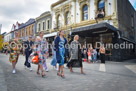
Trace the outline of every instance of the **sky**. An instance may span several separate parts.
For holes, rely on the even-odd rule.
[[[20,23],[24,23],[30,19],[31,18],[35,18],[39,16],[41,16],[39,15],[46,11],[50,11],[50,6],[51,4],[56,2],[57,1],[59,0],[0,0],[1,4],[0,2],[0,24],[2,24],[2,28],[1,33],[6,32],[10,32],[13,24],[16,24],[17,20]],[[129,0],[131,3],[135,8],[136,10],[136,0]]]

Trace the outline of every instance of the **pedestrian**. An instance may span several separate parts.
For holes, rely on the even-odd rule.
[[[22,40],[18,38],[18,33],[16,30],[15,34],[15,38],[11,40],[10,40],[9,44],[8,49],[10,53],[9,60],[12,64],[13,69],[12,73],[15,74],[16,72],[16,68],[15,67],[18,61],[19,56],[22,44]],[[7,50],[7,52],[8,52],[8,51]]]
[[[93,53],[93,61],[96,62],[97,62],[97,51],[94,47],[93,51],[94,55]]]
[[[59,33],[59,36],[56,37],[55,41],[56,55],[57,63],[59,63],[59,68],[57,74],[57,75],[62,77],[63,79],[65,77],[64,74],[63,70],[64,66],[65,56],[67,52],[66,53],[66,48],[65,47],[67,43],[66,37],[65,39],[64,36],[64,31],[61,30]],[[60,72],[61,70],[61,74]]]
[[[71,68],[76,67],[80,67],[81,69],[81,73],[84,74],[85,74],[83,70],[82,57],[81,58],[82,53],[81,55],[80,43],[78,42],[79,38],[79,36],[77,35],[74,36],[74,41],[71,42],[70,49],[70,53],[71,55],[70,60],[67,65],[70,69],[70,72],[73,72],[73,69]]]
[[[24,50],[23,55],[25,55],[25,59],[26,57],[25,62],[24,64],[25,68],[29,68],[31,72],[32,70],[31,64],[28,62],[28,59],[31,53],[32,53],[33,45],[34,47],[34,42],[32,40],[32,36],[29,36],[28,40],[24,42],[25,49]]]
[[[87,54],[88,52],[88,63],[90,64],[92,59],[91,54],[91,50],[89,48]]]
[[[56,50],[54,46],[54,42],[53,40],[52,47],[52,52],[53,58],[51,62],[51,65],[53,66],[53,70],[55,66],[56,71],[58,71],[57,64],[56,54]]]
[[[89,48],[89,49],[91,52],[91,61],[93,64],[93,56],[94,52],[93,54],[93,48],[91,44]]]
[[[47,43],[45,39],[44,37],[43,39],[43,34],[45,33],[41,32],[40,33],[39,32],[40,36],[37,36],[35,40],[35,43],[34,52],[38,54],[39,61],[37,70],[37,74],[40,74],[39,70],[41,69],[42,74],[41,72],[43,78],[44,76],[45,78],[45,73],[43,68],[43,64],[46,65],[46,69],[47,68],[46,61],[46,60],[48,53]]]
[[[100,51],[99,49],[100,55],[101,63],[104,63],[105,65],[105,49],[103,44],[101,44]]]
[[[85,45],[83,45],[83,50],[82,48],[83,55],[83,59],[85,63],[87,60],[87,55],[88,57],[87,53],[87,49]]]

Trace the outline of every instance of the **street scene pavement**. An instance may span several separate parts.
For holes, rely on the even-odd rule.
[[[33,71],[24,68],[25,57],[21,55],[20,54],[19,60],[16,67],[17,72],[16,74],[12,74],[12,67],[8,60],[10,55],[0,54],[0,91],[136,91],[136,59],[124,61],[125,62],[114,62],[106,61],[106,64],[94,63],[89,64],[85,62],[83,64],[84,70],[86,74],[87,75],[80,74],[80,69],[78,68],[74,68],[74,73],[70,73],[68,67],[67,69],[66,64],[64,69],[65,77],[64,79],[60,77],[57,76],[57,73],[50,64],[52,58],[48,58],[47,63],[47,67],[48,65],[49,72],[46,72],[46,76],[47,77],[43,78],[39,75],[36,74],[37,65],[32,64]]]

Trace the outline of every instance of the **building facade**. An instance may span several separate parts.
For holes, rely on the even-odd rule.
[[[34,39],[36,26],[35,19],[30,18],[24,25],[23,23],[21,28],[20,26],[19,36],[23,38],[24,41],[28,39],[29,36],[32,36]]]
[[[87,43],[91,43],[93,46],[94,47],[96,46],[96,42],[100,42],[106,44],[110,43],[115,44],[117,43],[120,44],[124,42],[127,43],[132,43],[135,47],[136,39],[136,20],[136,12],[128,0],[59,0],[59,1],[51,5],[52,15],[52,32],[63,30],[66,32],[66,37],[69,38],[69,35],[73,35],[78,34],[80,37],[80,42],[83,44]],[[107,56],[109,56],[111,60],[120,61],[122,60],[131,58],[135,56],[136,52],[135,48],[131,49],[133,50],[124,49],[126,50],[117,49],[107,48]],[[102,17],[98,17],[99,13],[100,14],[104,15]],[[124,50],[127,54],[125,55],[123,54]],[[125,23],[124,21],[125,19]]]
[[[50,33],[50,30],[52,26],[52,17],[50,12],[49,11],[42,13],[40,16],[36,18],[36,33],[38,36],[39,32],[43,31],[45,35],[46,34]]]

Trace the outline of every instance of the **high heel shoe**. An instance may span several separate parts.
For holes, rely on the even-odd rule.
[[[60,72],[57,72],[57,75],[60,76]]]
[[[61,76],[63,78],[65,78],[64,73],[62,71]]]
[[[37,71],[37,74],[40,75],[39,71]]]
[[[42,77],[45,77],[45,74],[43,70],[42,73]]]

